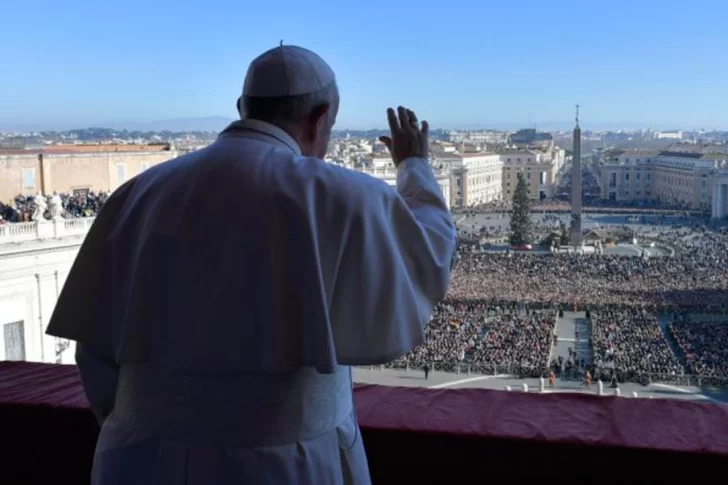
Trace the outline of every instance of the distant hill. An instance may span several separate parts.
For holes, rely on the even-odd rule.
[[[99,126],[116,130],[122,130],[148,132],[158,132],[165,131],[180,132],[207,131],[218,132],[225,128],[233,119],[217,116],[189,118],[182,118],[144,122],[102,122],[83,125],[77,125],[66,123],[45,123],[41,122],[27,123],[4,122],[0,120],[0,132],[11,133],[39,132],[44,131],[65,131],[77,129],[84,129],[90,126]]]
[[[209,131],[216,132],[220,131],[233,121],[231,118],[215,116],[210,117],[192,118],[183,118],[145,122],[129,122],[107,123],[103,124],[103,126],[118,130],[125,129],[131,131],[151,131],[156,132],[165,131],[180,132],[203,131]]]

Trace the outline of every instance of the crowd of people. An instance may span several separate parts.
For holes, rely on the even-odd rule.
[[[493,368],[498,373],[516,374],[521,376],[540,377],[548,367],[553,340],[556,321],[554,311],[534,312],[504,314],[496,316],[489,322],[488,331],[480,341],[471,349],[472,362]]]
[[[676,343],[685,364],[686,372],[691,375],[709,378],[728,378],[728,322],[719,320],[713,321],[696,321],[684,315],[671,322],[668,326],[669,333]]]
[[[109,194],[105,192],[83,191],[79,191],[74,194],[58,194],[62,203],[62,208],[61,217],[68,218],[92,217],[97,215]],[[7,203],[0,202],[0,222],[11,223],[30,222],[36,209],[36,196],[29,196],[19,195]],[[48,218],[48,214],[44,215]]]
[[[674,249],[672,257],[626,257],[617,255],[505,252],[483,250],[483,241],[507,237],[507,226],[502,223],[509,208],[508,202],[497,202],[456,213],[459,223],[459,247],[450,290],[446,299],[435,308],[432,321],[425,329],[425,343],[408,354],[404,360],[416,366],[432,363],[450,367],[462,363],[489,370],[525,375],[543,375],[555,362],[549,363],[554,336],[555,317],[557,310],[592,309],[592,336],[593,363],[589,365],[576,358],[554,364],[560,370],[589,370],[595,378],[607,379],[616,374],[620,380],[639,380],[643,376],[692,374],[704,377],[728,377],[728,322],[697,322],[685,316],[670,323],[666,336],[654,316],[660,312],[728,314],[728,230],[709,226],[711,222],[684,213],[679,215],[645,207],[626,224],[603,227],[618,239],[635,238],[658,241]],[[103,192],[83,191],[72,194],[60,194],[63,218],[91,217],[97,214],[109,195]],[[558,201],[540,201],[534,209],[543,212],[533,225],[540,236],[564,225],[560,211],[568,211],[568,204]],[[35,197],[18,196],[7,204],[0,203],[0,223],[29,222],[36,208]],[[682,217],[678,224],[666,217]],[[610,212],[619,215],[620,209],[610,208]]]
[[[608,380],[615,372],[619,381],[628,381],[639,382],[647,378],[669,379],[674,376],[684,375],[684,369],[669,344],[665,334],[655,316],[640,308],[632,308],[616,310],[605,310],[591,314],[594,377]]]
[[[449,300],[436,307],[431,321],[425,330],[425,343],[412,351],[404,358],[411,366],[420,367],[426,364],[434,364],[446,369],[456,363],[465,363],[485,372],[540,376],[547,369],[554,336],[556,311],[529,311],[507,306],[491,305],[484,301]]]
[[[724,308],[728,305],[728,272],[724,270],[728,261],[728,244],[725,240],[717,241],[710,232],[703,241],[697,239],[691,250],[679,251],[672,257],[641,258],[614,255],[551,253],[543,254],[472,251],[463,246],[454,269],[449,297],[456,299],[484,298],[492,300],[510,300],[528,303],[533,302],[569,303],[581,307],[609,305],[654,306],[661,307],[708,306]]]
[[[670,206],[656,201],[652,202],[617,201],[598,199],[588,199],[582,209],[582,213],[599,213],[607,211],[611,213],[660,215],[667,214],[688,214],[692,216],[705,216],[709,213],[704,209],[691,209],[679,204]],[[452,210],[457,214],[468,215],[507,212],[511,210],[511,201],[500,200]],[[559,199],[547,199],[532,202],[531,209],[535,212],[560,213],[571,213],[570,201]]]
[[[426,343],[406,356],[410,362],[457,363],[511,370],[515,374],[524,374],[523,369],[558,369],[561,375],[571,373],[588,374],[594,379],[640,382],[652,379],[669,380],[691,374],[706,376],[728,376],[728,322],[701,323],[677,321],[666,330],[659,323],[656,315],[693,314],[726,315],[728,310],[728,239],[725,228],[713,227],[709,221],[684,215],[646,214],[629,216],[629,221],[604,228],[618,240],[656,241],[673,251],[671,256],[637,256],[497,251],[482,245],[484,236],[501,237],[505,234],[497,222],[503,215],[491,213],[475,215],[482,224],[460,224],[458,255],[447,300],[436,308],[434,319],[426,331]],[[593,361],[587,362],[573,354],[562,362],[555,357],[549,362],[554,322],[551,316],[560,310],[591,310],[591,334],[581,337],[587,339]],[[537,223],[536,227],[560,224],[559,218],[546,216]],[[473,214],[460,214],[460,221],[473,219]]]

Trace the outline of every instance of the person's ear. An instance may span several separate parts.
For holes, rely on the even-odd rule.
[[[242,111],[242,96],[237,99],[236,106],[238,112],[241,117],[241,119],[243,114]]]
[[[309,120],[309,126],[313,127],[315,131],[312,135],[317,137],[318,135],[327,129],[328,118],[327,113],[328,115],[330,109],[330,105],[328,104],[323,104],[315,108],[311,113]]]

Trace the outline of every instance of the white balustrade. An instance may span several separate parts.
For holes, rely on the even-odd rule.
[[[89,230],[95,218],[93,217],[83,218],[48,220],[20,223],[7,223],[0,225],[0,245],[4,244],[47,239],[55,239],[67,236],[74,236],[85,235]]]
[[[19,242],[37,239],[37,230],[35,222],[29,222],[27,223],[5,223],[0,226],[0,244],[6,242]]]

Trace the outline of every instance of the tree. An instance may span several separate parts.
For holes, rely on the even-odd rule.
[[[531,244],[533,239],[533,224],[531,218],[531,202],[528,188],[522,173],[518,173],[518,182],[514,193],[510,223],[510,244],[516,246]]]

